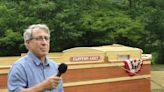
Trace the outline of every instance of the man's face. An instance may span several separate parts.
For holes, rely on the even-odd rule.
[[[50,40],[48,33],[42,29],[35,28],[34,30],[33,28],[32,35],[32,39],[30,40],[29,41],[27,45],[28,45],[28,49],[34,54],[38,57],[41,58],[39,57],[44,57],[48,54],[49,50],[49,46]]]

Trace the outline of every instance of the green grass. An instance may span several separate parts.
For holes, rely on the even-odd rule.
[[[164,64],[153,64],[155,65],[151,65],[152,72],[153,71],[164,71]],[[164,91],[163,90],[163,92],[164,92]]]
[[[150,91],[152,92],[164,92],[164,89],[154,89],[152,90]]]

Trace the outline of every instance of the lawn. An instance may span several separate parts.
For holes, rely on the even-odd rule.
[[[153,81],[151,82],[151,86],[152,92],[164,92],[164,64],[162,65],[152,65],[151,78]],[[157,83],[152,82],[154,81]]]

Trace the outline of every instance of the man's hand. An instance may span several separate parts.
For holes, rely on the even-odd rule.
[[[60,77],[52,76],[50,77],[49,77],[44,81],[43,81],[42,85],[43,83],[44,89],[52,89],[57,88],[58,84],[59,84],[59,80],[61,80],[61,78]]]
[[[58,85],[60,80],[62,79],[60,77],[52,76],[50,77],[47,78],[47,79],[40,83],[32,87],[23,89],[22,88],[21,92],[44,92],[46,90],[50,90],[56,88],[57,88]]]

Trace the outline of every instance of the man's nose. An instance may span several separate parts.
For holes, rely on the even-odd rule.
[[[42,40],[42,44],[48,44],[50,42],[44,38]]]

